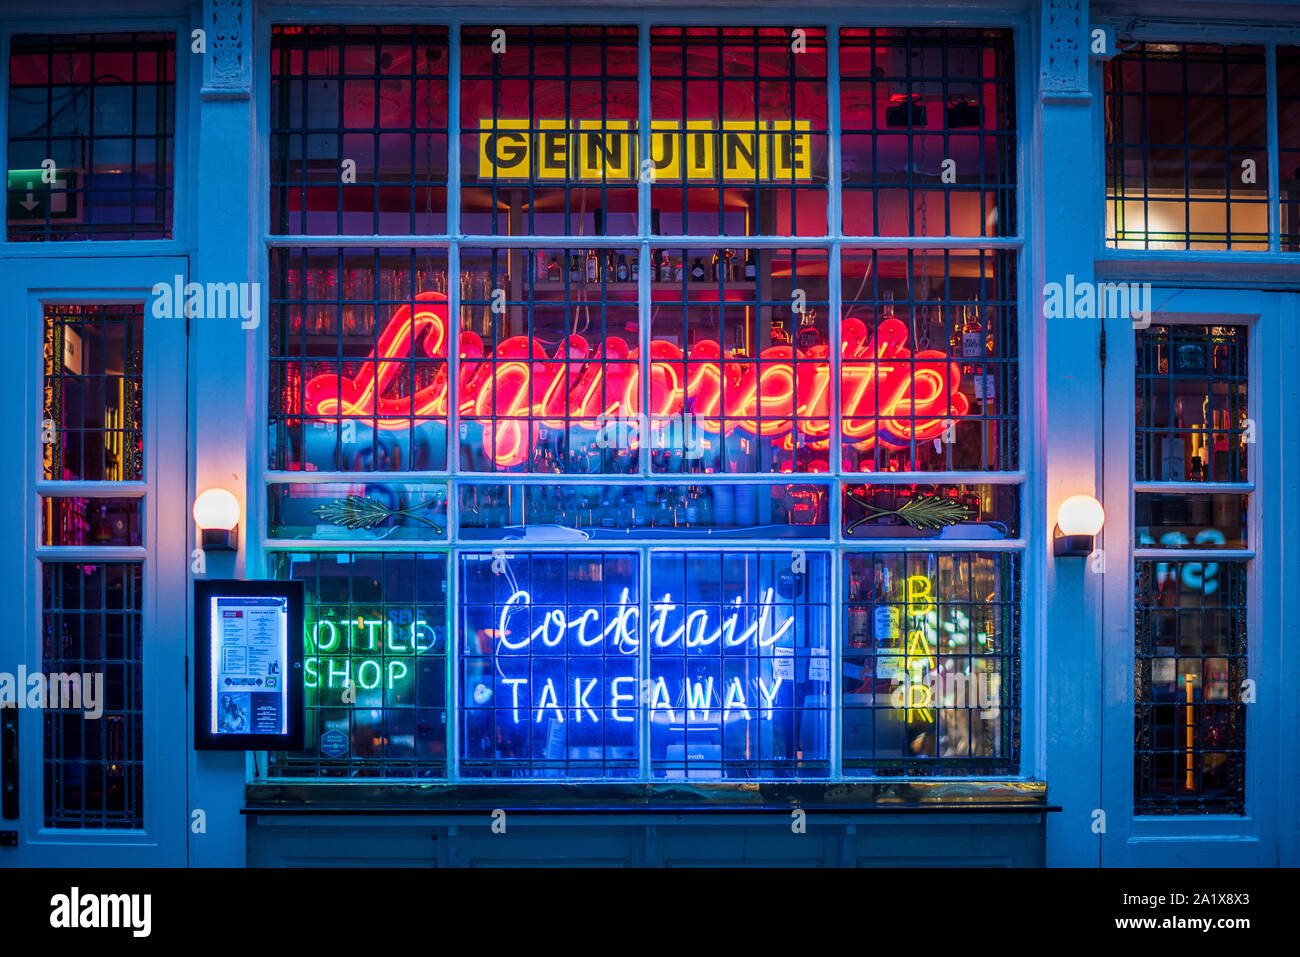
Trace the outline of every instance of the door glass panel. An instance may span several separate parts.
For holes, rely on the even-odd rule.
[[[144,475],[142,407],[143,303],[101,305],[69,303],[45,305],[43,356],[44,360],[43,421],[44,478],[56,480],[108,481],[141,481]]]
[[[140,828],[144,827],[142,563],[120,562],[94,564],[43,562],[42,676],[46,697],[44,712],[44,819],[46,828]]]
[[[1244,813],[1246,706],[1240,701],[1242,684],[1247,676],[1247,568],[1245,562],[1141,561],[1136,563],[1135,625],[1137,670],[1135,765],[1135,814]]]

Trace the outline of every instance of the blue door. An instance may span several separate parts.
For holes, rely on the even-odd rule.
[[[1,865],[183,865],[187,859],[186,573],[190,527],[186,489],[186,320],[156,317],[151,306],[151,289],[188,272],[184,258],[85,257],[15,263],[3,290],[7,331],[0,357],[10,389],[10,459],[0,474],[9,508],[4,511],[6,547],[0,557],[12,626],[0,632],[0,669],[23,675],[22,706],[5,710],[4,814],[0,825],[17,843],[0,850]]]
[[[1104,575],[1102,816],[1093,816],[1104,866],[1275,866],[1295,856],[1283,848],[1279,820],[1295,821],[1293,744],[1278,729],[1295,727],[1295,702],[1283,703],[1283,675],[1296,673],[1295,652],[1285,647],[1283,628],[1284,549],[1294,520],[1283,506],[1286,449],[1295,444],[1282,411],[1295,408],[1297,383],[1294,297],[1253,291],[1155,288],[1150,323],[1108,317],[1104,399],[1106,523],[1103,548],[1086,573]]]

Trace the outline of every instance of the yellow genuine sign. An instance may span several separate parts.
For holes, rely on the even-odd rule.
[[[544,181],[633,181],[640,170],[638,133],[632,121],[581,120],[568,124],[562,120],[539,120],[531,128],[527,119],[480,119],[478,174],[481,179],[534,179]],[[719,129],[709,120],[687,120],[684,127],[671,120],[653,120],[649,146],[656,181],[806,181],[812,179],[810,122],[806,120],[750,122],[725,120]]]

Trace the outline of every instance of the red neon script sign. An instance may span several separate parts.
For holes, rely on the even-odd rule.
[[[582,335],[569,335],[552,356],[537,342],[523,335],[504,339],[490,357],[475,332],[460,333],[459,415],[482,423],[485,449],[499,467],[518,465],[527,459],[530,432],[573,425],[598,430],[609,418],[637,416],[641,394],[639,352],[617,337],[592,346]],[[724,356],[717,342],[704,340],[685,352],[671,341],[653,340],[650,349],[650,418],[691,413],[701,431],[715,435],[740,431],[767,436],[788,436],[797,420],[801,432],[822,448],[830,439],[830,361],[826,344],[802,350],[784,344],[762,350],[755,359]],[[878,443],[894,449],[942,435],[948,418],[966,414],[970,403],[960,391],[960,369],[941,351],[910,352],[906,324],[890,317],[879,322],[873,339],[862,321],[849,317],[841,323],[842,435],[860,450]],[[409,375],[408,359],[416,342],[429,359],[445,363],[447,355],[447,307],[444,295],[430,292],[417,294],[414,306],[399,307],[353,379],[328,372],[313,377],[305,386],[305,408],[310,416],[364,418],[381,430],[404,430],[414,423],[448,418],[448,386],[445,364],[433,383],[405,397],[387,396],[395,380]]]

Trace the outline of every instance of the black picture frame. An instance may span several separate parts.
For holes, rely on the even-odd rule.
[[[303,673],[303,652],[304,590],[302,581],[204,579],[195,581],[193,593],[195,682],[193,702],[194,714],[194,750],[234,751],[277,750],[301,750],[304,745],[305,719]],[[287,602],[287,651],[285,675],[281,690],[287,721],[286,733],[213,733],[208,723],[213,696],[222,692],[213,689],[212,660],[214,638],[211,625],[211,603],[214,598],[281,598]]]

